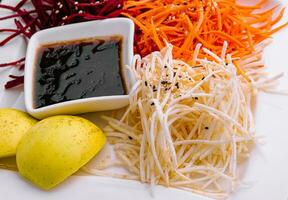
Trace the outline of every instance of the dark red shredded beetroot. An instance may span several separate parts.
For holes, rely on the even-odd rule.
[[[12,34],[0,42],[0,47],[6,44],[14,38],[20,35],[28,39],[35,33],[40,30],[67,24],[101,19],[117,17],[121,15],[124,0],[81,0],[77,1],[73,0],[31,0],[34,9],[30,10],[26,10],[24,7],[28,0],[22,0],[15,6],[0,4],[0,8],[15,12],[9,16],[1,17],[0,21],[8,19],[15,18],[16,29],[0,29],[0,33],[5,31]],[[5,86],[6,89],[12,88],[24,83],[24,76],[18,76],[10,75],[11,81],[7,82]],[[9,63],[0,64],[0,67],[15,66],[19,66],[20,71],[24,69],[24,65],[25,57]]]
[[[0,67],[15,66],[21,66],[22,64],[25,60],[25,58],[23,58],[19,59],[19,60],[7,63],[4,63],[0,64]]]
[[[20,76],[10,75],[8,76],[14,80],[12,80],[10,81],[5,84],[5,89],[9,89],[20,85],[24,83],[24,76]]]

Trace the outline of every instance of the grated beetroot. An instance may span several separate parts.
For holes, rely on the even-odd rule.
[[[33,10],[27,10],[24,8],[28,0],[22,0],[15,6],[0,4],[0,8],[15,12],[13,14],[6,16],[0,18],[0,21],[3,20],[14,18],[14,22],[16,26],[16,29],[0,29],[0,33],[5,32],[12,33],[0,43],[0,47],[6,44],[16,37],[20,35],[28,39],[35,33],[40,30],[63,25],[68,24],[88,21],[102,19],[117,17],[121,15],[124,0],[81,0],[77,1],[73,0],[30,0],[33,6]],[[9,77],[13,79],[5,84],[5,88],[9,89],[24,83],[24,76],[18,76],[10,75]],[[15,66],[19,66],[20,71],[24,69],[24,64],[25,58],[18,59],[20,60],[7,63],[0,64],[0,67]]]
[[[19,60],[7,63],[4,63],[0,64],[0,67],[15,66],[21,66],[22,64],[25,60],[25,58],[23,58],[19,59]]]
[[[5,89],[9,89],[23,84],[24,82],[24,76],[21,76],[9,75],[10,78],[12,78],[12,80],[7,82],[5,85]]]

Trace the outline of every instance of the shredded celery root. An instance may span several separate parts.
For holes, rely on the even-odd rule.
[[[191,65],[179,60],[173,59],[172,52],[172,45],[169,44],[159,52],[154,52],[143,58],[135,55],[132,69],[137,81],[130,95],[130,104],[121,118],[103,117],[109,123],[104,129],[109,139],[109,143],[113,145],[116,155],[122,166],[129,171],[131,175],[130,179],[136,179],[152,185],[158,184],[188,190],[214,198],[226,198],[237,186],[239,181],[238,172],[239,163],[249,156],[250,151],[255,139],[255,132],[253,114],[253,104],[255,95],[259,89],[269,88],[278,76],[268,79],[262,70],[263,66],[261,59],[262,50],[268,42],[264,41],[256,47],[255,53],[250,56],[240,60],[226,54],[227,45],[225,41],[222,53],[218,56],[207,49],[201,49],[201,45],[197,44]],[[235,63],[245,69],[246,75],[237,73],[238,68],[233,64]],[[199,52],[206,54],[212,60],[196,58]],[[100,170],[84,169],[91,173],[101,175]],[[112,176],[129,178],[129,175],[117,175]]]

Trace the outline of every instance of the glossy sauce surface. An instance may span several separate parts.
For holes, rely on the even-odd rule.
[[[38,59],[35,71],[35,86],[34,91],[35,101],[35,107],[38,108],[62,102],[73,100],[93,97],[117,95],[122,95],[126,94],[126,89],[124,79],[122,75],[121,55],[122,41],[121,37],[116,36],[103,39],[93,39],[78,41],[70,41],[63,43],[48,44],[39,48]]]

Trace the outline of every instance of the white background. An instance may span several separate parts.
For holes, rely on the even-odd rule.
[[[257,103],[256,122],[258,135],[263,136],[262,143],[257,145],[253,151],[250,158],[242,181],[243,185],[239,187],[236,193],[232,194],[231,200],[288,200],[288,96],[283,96],[267,94],[260,94]],[[120,199],[179,199],[184,200],[189,199],[198,200],[207,199],[190,193],[177,190],[160,187],[155,187],[154,198],[149,191],[148,186],[135,182],[99,177],[83,177],[75,176],[71,178],[55,190],[48,192],[41,191],[23,180],[15,172],[0,170],[0,199],[11,200],[36,200],[40,199],[59,200],[67,199],[72,200],[81,199],[85,200],[92,199],[111,200]],[[265,56],[265,62],[272,74],[285,71],[286,75],[281,81],[279,87],[284,90],[288,91],[288,27],[286,29],[276,34],[273,43],[266,49]],[[3,84],[7,81],[6,77],[11,73],[11,68],[0,69],[0,107],[14,107],[24,109],[24,103],[21,89],[17,90],[3,91]],[[17,39],[0,49],[0,63],[7,61],[18,58],[24,55],[25,49],[25,44],[21,39]],[[0,22],[0,28],[10,26],[11,22]],[[288,13],[286,13],[283,22],[288,20]],[[3,0],[4,3],[11,3],[13,0]],[[288,6],[288,0],[282,1],[282,3]],[[246,0],[247,3],[253,0]],[[0,39],[5,36],[0,35]]]

